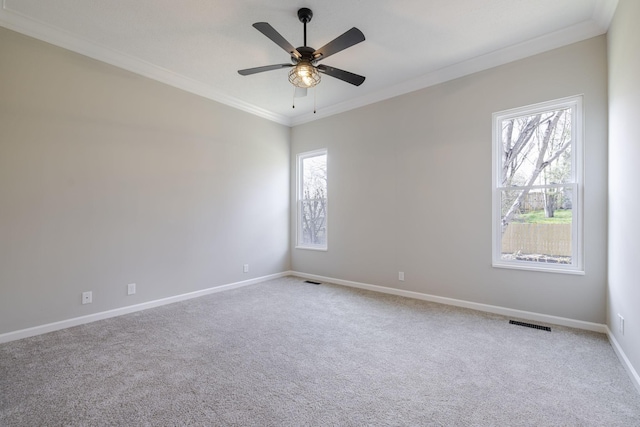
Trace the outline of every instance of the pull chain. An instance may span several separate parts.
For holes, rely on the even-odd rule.
[[[315,86],[314,88],[314,114],[316,114],[316,92],[317,88]]]
[[[295,109],[295,96],[296,88],[295,85],[293,91],[292,104],[292,108]]]

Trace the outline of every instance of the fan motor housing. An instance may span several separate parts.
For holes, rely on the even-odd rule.
[[[311,47],[305,46],[301,46],[303,47],[297,47],[296,50],[300,53],[301,57],[297,58],[294,56],[291,57],[294,64],[298,63],[299,61],[304,60],[308,61],[312,63],[316,62],[319,58],[314,57],[313,53],[315,52],[315,49]]]

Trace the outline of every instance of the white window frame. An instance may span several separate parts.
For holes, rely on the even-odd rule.
[[[492,207],[492,267],[574,274],[584,274],[583,253],[583,172],[584,165],[583,152],[583,130],[584,122],[582,101],[583,95],[569,97],[512,109],[502,111],[494,113],[492,117]],[[538,263],[529,261],[507,260],[502,259],[501,192],[506,189],[515,189],[527,187],[501,187],[502,145],[502,121],[526,115],[533,115],[537,113],[571,107],[572,111],[571,182],[567,184],[558,185],[558,187],[571,187],[575,198],[572,208],[572,264],[556,264]],[[528,187],[533,189],[547,186],[534,186]]]
[[[327,149],[324,148],[297,154],[296,173],[296,238],[296,249],[303,249],[321,251],[328,251],[328,208],[329,204],[328,197],[328,181],[325,196],[326,201],[325,210],[325,227],[326,233],[324,245],[305,244],[301,242],[302,234],[302,204],[304,188],[304,184],[303,161],[308,158],[324,155],[326,156],[326,164],[328,169],[329,158]]]

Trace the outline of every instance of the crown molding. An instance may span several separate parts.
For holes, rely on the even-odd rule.
[[[6,7],[6,0],[3,0],[2,9],[0,9],[0,26],[88,57],[183,90],[226,105],[287,126],[291,125],[291,120],[286,116],[269,111],[221,93],[217,91],[211,86],[126,54],[106,47],[63,30],[23,15]]]
[[[603,33],[607,32],[612,20],[618,5],[619,0],[601,0],[595,4],[593,13],[592,17],[592,21],[594,22],[602,29]]]
[[[615,4],[612,10],[599,8],[609,18],[605,29],[603,25],[604,19],[586,21],[564,29],[498,50],[458,63],[433,71],[418,77],[364,96],[325,108],[318,109],[316,113],[308,113],[294,118],[291,122],[292,127],[392,98],[492,68],[581,41],[598,36],[606,32],[615,11]]]
[[[291,118],[256,106],[219,92],[211,86],[168,70],[150,63],[92,42],[60,29],[23,15],[8,8],[3,0],[0,16],[0,25],[9,29],[143,76],[266,119],[281,124],[292,127],[348,111],[488,69],[600,35],[607,32],[619,0],[601,0],[595,4],[591,19],[567,28],[430,72],[418,77],[378,91],[318,110],[314,113],[307,113]]]

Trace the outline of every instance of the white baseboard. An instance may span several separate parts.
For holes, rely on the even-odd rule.
[[[629,375],[636,389],[640,392],[640,376],[634,368],[624,352],[613,334],[607,326],[607,335],[612,346],[621,363]]]
[[[492,313],[512,317],[563,326],[603,333],[607,332],[606,325],[549,315],[484,304],[410,291],[338,279],[292,271],[291,274],[299,277],[356,288],[417,299]]]
[[[286,276],[291,275],[293,272],[287,271],[239,282],[232,283],[174,296],[129,306],[122,307],[110,310],[51,323],[6,333],[0,335],[0,344],[67,328],[105,319],[161,306],[210,294],[229,290],[263,282],[269,280]]]

